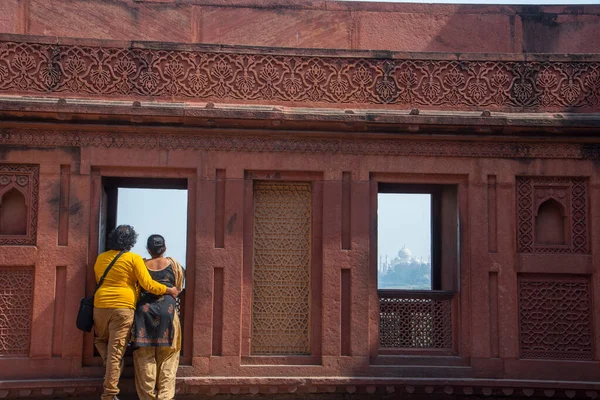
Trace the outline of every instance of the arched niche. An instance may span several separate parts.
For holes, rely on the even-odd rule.
[[[17,189],[13,188],[4,193],[0,198],[0,235],[27,235],[27,206],[25,196]]]
[[[568,230],[566,226],[567,222],[563,205],[554,199],[550,198],[541,203],[535,216],[535,241],[537,245],[564,245],[568,244],[566,235]]]

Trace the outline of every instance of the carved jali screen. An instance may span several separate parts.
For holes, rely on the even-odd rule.
[[[424,348],[447,349],[452,348],[452,299],[422,299],[395,297],[385,297],[380,297],[379,348]]]
[[[310,354],[309,330],[310,332],[310,279],[312,187],[310,183],[270,182],[256,182],[254,186],[254,244],[253,267],[253,305],[251,353],[256,355],[279,354]]]
[[[519,277],[518,283],[519,289],[519,313],[521,358],[539,359],[559,359],[592,360],[592,340],[590,282],[588,277],[584,276],[554,275],[525,275]]]
[[[29,352],[30,332],[32,312],[34,274],[32,269],[28,268],[0,268],[0,356],[27,356]]]

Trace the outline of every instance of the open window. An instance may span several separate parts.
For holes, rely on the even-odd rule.
[[[458,289],[458,248],[459,238],[457,185],[414,185],[379,182],[377,197],[377,248],[378,252],[377,273],[377,287],[380,301],[379,340],[379,354],[395,354],[404,350],[430,350],[454,353],[453,324],[453,302]]]
[[[188,202],[187,179],[115,177],[102,177],[102,198],[100,203],[99,246],[99,253],[105,251],[108,235],[116,226],[123,224],[132,225],[135,229],[139,236],[135,246],[131,251],[140,255],[144,258],[150,257],[146,249],[147,238],[152,234],[159,234],[165,237],[167,249],[166,254],[174,258],[186,268]],[[185,318],[184,313],[185,293],[185,288],[177,300],[183,329]]]
[[[101,204],[101,216],[99,242],[99,252],[105,251],[108,234],[117,226],[121,224],[133,225],[139,235],[137,244],[132,251],[137,253],[144,257],[148,256],[145,246],[147,237],[154,233],[163,235],[166,241],[169,254],[185,266],[187,219],[187,179],[136,178],[108,177],[103,177],[102,182],[103,190]]]

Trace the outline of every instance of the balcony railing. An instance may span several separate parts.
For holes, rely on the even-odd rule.
[[[453,301],[456,293],[452,291],[418,291],[396,290],[379,290],[379,343],[380,353],[403,349],[430,349],[452,351],[453,347]]]

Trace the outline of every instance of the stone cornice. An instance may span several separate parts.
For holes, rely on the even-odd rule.
[[[50,39],[1,35],[0,40],[0,94],[73,97],[108,99],[153,100],[283,105],[301,107],[366,108],[396,109],[401,108],[526,112],[600,112],[600,63],[596,56],[584,55],[558,56],[530,55],[501,55],[405,54],[389,52],[367,52],[246,48],[150,43],[70,40],[52,43]]]
[[[528,137],[560,138],[572,142],[596,140],[600,132],[600,114],[568,113],[519,113],[425,110],[337,109],[283,107],[279,106],[260,106],[205,103],[141,102],[79,99],[39,98],[16,96],[0,96],[0,117],[7,127],[31,126],[32,121],[44,122],[42,129],[78,129],[85,125],[86,129],[110,131],[119,126],[132,130],[146,131],[152,127],[160,126],[167,131],[173,128],[243,129],[250,135],[262,134],[266,131],[281,134],[334,136],[348,133],[368,135],[375,137],[387,134],[402,135],[433,135],[448,138],[449,134],[459,137],[479,136],[524,139]]]

